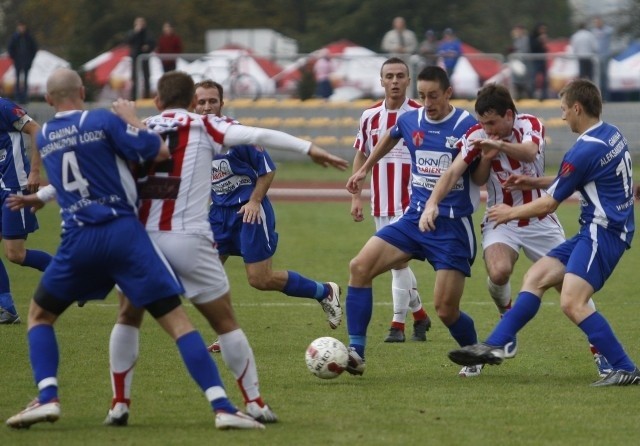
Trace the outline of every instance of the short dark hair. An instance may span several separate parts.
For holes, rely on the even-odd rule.
[[[382,78],[382,70],[386,65],[395,64],[400,64],[405,66],[408,75],[409,71],[409,68],[405,61],[398,57],[391,57],[384,61],[383,63],[380,70],[380,75]]]
[[[512,110],[514,114],[517,114],[517,110],[512,97],[509,91],[505,86],[493,83],[485,86],[479,90],[475,104],[475,111],[479,117],[492,110],[498,115],[502,117],[506,114],[507,110]]]
[[[195,88],[193,80],[187,73],[179,71],[171,71],[162,75],[158,82],[157,88],[159,100],[164,108],[189,108],[193,100],[195,92]]]
[[[600,118],[602,111],[602,100],[600,92],[597,86],[591,81],[584,79],[577,79],[572,81],[561,89],[558,96],[565,101],[568,106],[573,106],[576,102],[580,103],[584,111],[591,117]]]
[[[435,81],[439,83],[443,91],[451,87],[450,80],[448,76],[446,71],[442,68],[437,66],[427,66],[418,74],[417,81]]]
[[[195,90],[198,88],[212,89],[213,88],[217,89],[219,94],[219,98],[222,103],[223,99],[223,86],[219,83],[209,79],[198,82],[198,83],[195,84],[194,93],[195,95]]]

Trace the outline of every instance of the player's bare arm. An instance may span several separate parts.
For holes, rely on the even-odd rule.
[[[243,205],[239,210],[238,213],[243,215],[243,223],[261,223],[261,205],[262,201],[266,195],[275,176],[276,171],[271,171],[257,178],[254,190],[253,191],[248,202]]]
[[[466,170],[468,166],[462,157],[458,155],[450,166],[438,180],[434,189],[431,193],[419,220],[419,229],[424,232],[435,230],[435,222],[439,214],[439,204],[450,191]]]
[[[535,177],[519,174],[511,174],[506,180],[503,186],[504,186],[506,190],[521,190],[544,189],[548,188],[552,183],[555,178],[554,176]]]
[[[499,149],[495,145],[491,145],[482,149],[480,159],[475,169],[471,174],[471,179],[476,185],[481,186],[487,183],[490,175],[491,169],[491,163],[494,158],[499,154]]]
[[[501,224],[506,223],[511,220],[532,218],[533,217],[546,215],[555,211],[560,203],[548,194],[529,203],[522,205],[513,207],[503,204],[498,204],[490,208],[487,212],[489,221],[494,222],[496,227]]]
[[[31,212],[35,213],[35,212],[45,206],[45,202],[38,198],[37,194],[33,193],[28,195],[17,195],[11,194],[6,200],[6,205],[10,210],[14,211],[18,211],[26,207],[31,207]]]
[[[122,98],[118,98],[117,100],[112,103],[112,111],[119,116],[126,122],[131,125],[140,129],[146,129],[145,124],[138,118],[135,103],[134,101],[130,101]]]
[[[27,188],[29,192],[33,193],[37,192],[40,184],[41,157],[36,145],[36,138],[40,128],[39,124],[32,120],[23,126],[22,132],[28,134],[30,138],[30,149],[31,153],[30,162],[30,172],[27,179]]]
[[[361,195],[362,185],[360,185],[359,191],[352,194],[351,211],[351,216],[355,222],[360,222],[364,220],[363,204]],[[358,150],[357,149],[355,156],[354,156],[352,172],[353,173],[357,172],[364,164],[367,158],[365,154]]]
[[[360,169],[352,174],[347,183],[346,188],[351,193],[357,193],[361,191],[362,184],[368,173],[378,161],[384,157],[396,145],[400,138],[392,138],[390,135],[390,130],[388,130],[375,146],[370,155]]]
[[[328,167],[330,166],[338,169],[339,170],[346,170],[349,164],[348,161],[341,158],[330,153],[316,145],[312,144],[308,154],[314,162],[323,166],[324,167]]]
[[[539,146],[532,141],[528,141],[521,143],[514,143],[501,140],[494,140],[489,145],[496,148],[501,152],[516,160],[524,162],[534,162],[539,152]],[[487,139],[482,141],[488,141]],[[484,151],[484,144],[483,149]]]

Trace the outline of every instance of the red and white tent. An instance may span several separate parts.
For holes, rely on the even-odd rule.
[[[384,90],[380,83],[380,69],[386,58],[364,47],[358,45],[346,39],[343,39],[329,44],[309,55],[312,60],[328,53],[331,57],[335,68],[331,78],[334,86],[334,92],[330,100],[348,100],[363,97],[384,97]]]
[[[85,74],[85,79],[97,86],[103,88],[98,100],[110,100],[119,97],[130,97],[132,85],[131,68],[132,61],[129,55],[130,51],[128,45],[120,45],[95,57],[82,65],[82,69]],[[150,71],[150,85],[152,94],[156,91],[156,85],[163,72],[162,64],[158,57],[151,57],[149,61]]]
[[[297,81],[300,75],[297,69],[286,69],[268,58],[257,55],[251,50],[242,46],[230,44],[208,53],[204,56],[190,63],[178,60],[178,69],[191,75],[196,82],[208,79],[221,83],[225,89],[225,95],[234,96],[230,88],[232,80],[236,80],[243,76],[244,87],[253,90],[244,92],[243,96],[248,96],[272,95],[283,90],[291,88],[291,83]]]
[[[503,63],[495,57],[489,54],[484,53],[469,44],[462,42],[462,53],[457,62],[451,77],[451,81],[454,96],[458,98],[475,98],[478,90],[487,80],[497,78],[503,67]]]
[[[57,68],[70,68],[69,62],[45,50],[38,50],[29,73],[28,80],[29,96],[43,97],[46,92],[46,82],[50,74]],[[15,71],[12,61],[7,54],[0,56],[0,71],[1,89],[5,96],[10,96],[14,90],[16,81]]]

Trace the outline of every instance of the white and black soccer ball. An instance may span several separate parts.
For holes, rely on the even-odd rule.
[[[321,337],[314,340],[306,349],[305,359],[308,370],[320,379],[332,379],[338,377],[346,369],[348,362],[348,349],[342,342],[332,337]]]

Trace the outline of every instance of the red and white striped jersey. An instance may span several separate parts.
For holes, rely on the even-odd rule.
[[[212,231],[208,219],[208,211],[212,161],[214,154],[220,153],[226,130],[233,124],[231,120],[210,115],[201,116],[182,109],[166,110],[146,120],[147,127],[161,134],[171,152],[171,159],[147,166],[147,171],[137,176],[140,202],[139,217],[148,231],[168,231],[184,233],[211,235]]]
[[[374,166],[371,176],[371,207],[373,216],[395,216],[402,215],[410,201],[411,155],[401,139],[393,149]],[[406,112],[420,108],[421,104],[416,101],[407,98],[398,110],[388,110],[384,101],[380,101],[370,108],[364,111],[360,119],[359,130],[353,147],[368,157],[377,143],[387,131],[395,125],[398,117]]]
[[[515,190],[511,191],[505,190],[502,186],[510,174],[519,174],[534,177],[544,176],[545,129],[541,121],[535,116],[528,114],[516,114],[511,136],[503,140],[512,143],[522,143],[532,141],[538,146],[538,153],[534,162],[525,162],[516,160],[501,152],[492,162],[492,166],[487,184],[487,208],[501,202],[511,206],[526,204],[541,196],[544,192],[539,189],[524,191]],[[477,124],[469,130],[463,139],[463,149],[462,153],[465,161],[469,164],[480,155],[479,150],[471,148],[469,141],[488,138],[481,125]],[[512,223],[521,226],[528,224],[529,220],[522,220]]]

